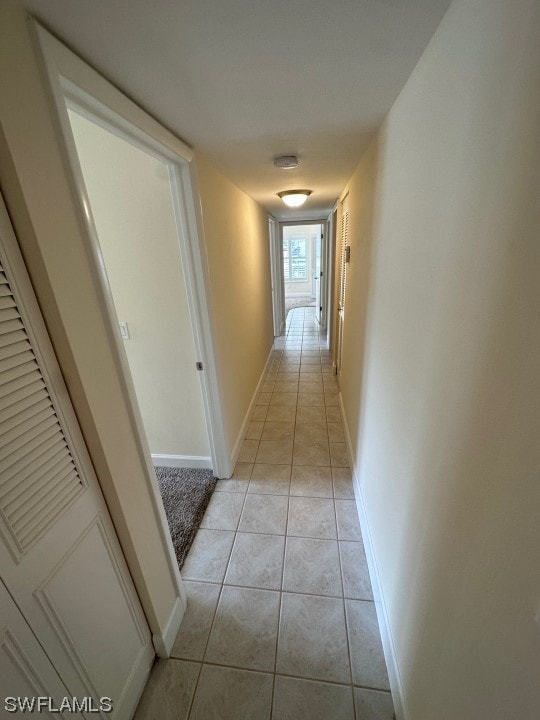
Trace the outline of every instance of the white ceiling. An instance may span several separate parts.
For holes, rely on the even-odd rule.
[[[58,37],[191,146],[207,155],[213,164],[278,218],[317,218],[329,210],[344,187],[374,131],[392,105],[445,12],[451,0],[167,0],[19,0]],[[291,211],[275,196],[279,190],[307,187],[314,191],[303,209]],[[296,153],[300,161],[299,169],[286,171],[273,168],[274,155]]]

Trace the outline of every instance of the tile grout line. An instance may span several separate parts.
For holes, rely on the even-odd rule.
[[[352,674],[352,662],[350,648],[347,619],[345,608],[345,586],[343,576],[343,568],[341,556],[341,552],[337,514],[335,499],[335,494],[332,456],[330,444],[330,437],[328,431],[328,417],[327,408],[326,385],[323,377],[323,388],[325,408],[325,413],[327,425],[328,441],[330,456],[330,460],[332,484],[332,488],[334,517],[336,529],[336,539],[338,551],[338,558],[342,591],[342,609],[345,628],[345,632],[347,647],[347,653],[349,665],[349,672],[350,682],[353,704],[353,710],[356,715],[354,699],[353,681]],[[328,383],[330,387],[334,383]]]
[[[231,546],[220,585],[220,589],[217,602],[214,611],[210,628],[202,657],[202,662],[201,669],[204,663],[213,628],[214,628],[216,618],[219,606],[225,585],[225,580],[227,572],[229,568],[234,548],[235,547],[239,524],[241,519],[245,504],[247,495],[247,492],[242,503],[242,508],[239,514],[236,524],[236,528]]]
[[[345,625],[345,634],[347,646],[347,653],[349,664],[349,670],[350,682],[353,705],[353,711],[356,718],[356,703],[355,699],[353,675],[352,659],[351,644],[349,634],[349,624],[346,610],[345,587],[343,572],[343,567],[338,524],[336,500],[334,499],[333,503],[334,508],[336,527],[336,532],[338,547],[338,553],[342,583],[343,598],[342,602],[344,623]],[[332,476],[332,485],[333,483],[333,474]]]
[[[213,613],[212,620],[202,655],[200,668],[188,712],[187,718],[190,718],[195,698],[203,668],[205,664],[205,660],[212,633],[214,628],[219,607],[225,585],[225,580],[230,564],[238,533],[238,529],[245,506],[247,495],[247,491],[242,502],[242,507],[236,524],[236,528],[224,572],[222,578],[215,608]],[[250,475],[250,480],[253,470],[253,466]],[[255,462],[252,463],[254,467]]]
[[[274,662],[274,669],[270,715],[271,719],[273,715],[276,679],[280,632],[281,631],[283,612],[283,587],[285,568],[290,508],[290,495],[292,480],[292,474],[294,458],[297,421],[298,395],[297,393],[294,414],[292,440],[291,466],[289,478],[289,491],[287,501],[287,510],[283,548],[280,589],[280,602],[276,638]],[[300,389],[298,379],[298,392]],[[300,372],[297,377],[300,378]]]
[[[238,665],[228,665],[216,662],[209,662],[205,665],[220,668],[228,668],[244,672],[271,675],[312,682],[337,686],[345,688],[356,688],[365,689],[377,692],[385,693],[391,696],[391,691],[382,688],[366,685],[353,685],[335,680],[328,679],[324,679],[310,675],[305,676],[282,672],[274,673],[268,671],[256,669]],[[185,662],[183,659],[179,661]]]
[[[221,581],[218,599],[212,620],[211,626],[205,646],[199,674],[189,709],[189,716],[191,716],[194,700],[197,690],[203,665],[214,665],[220,667],[228,667],[249,672],[254,672],[265,673],[265,671],[255,670],[251,668],[244,668],[237,666],[218,663],[206,662],[205,660],[211,635],[214,628],[219,605],[221,601],[225,586],[236,587],[241,589],[253,587],[225,583],[225,579],[231,566],[232,557],[238,536],[242,534],[255,534],[268,535],[278,537],[283,537],[283,559],[281,571],[280,594],[280,604],[274,658],[274,667],[272,683],[272,694],[270,708],[270,713],[272,716],[275,691],[275,687],[277,672],[277,658],[279,642],[279,632],[281,627],[281,623],[283,608],[283,596],[285,592],[283,588],[284,579],[287,542],[289,535],[290,497],[303,497],[313,499],[327,499],[332,500],[333,504],[334,516],[336,524],[336,540],[338,547],[338,561],[340,564],[340,573],[342,585],[342,593],[341,597],[344,610],[345,594],[343,580],[343,568],[340,545],[337,530],[337,518],[335,498],[335,488],[332,470],[333,465],[324,466],[330,468],[332,488],[332,495],[328,497],[317,495],[292,495],[291,490],[293,464],[292,459],[290,464],[291,472],[289,479],[289,492],[285,495],[278,493],[249,493],[249,486],[253,476],[264,428],[264,424],[260,435],[257,441],[257,448],[250,472],[245,491],[236,492],[228,491],[221,491],[236,495],[237,494],[243,494],[242,507],[234,530],[232,530],[234,536],[228,556],[224,574]],[[280,497],[287,497],[287,509],[284,535],[274,535],[273,533],[247,532],[239,530],[240,524],[247,501],[248,495],[252,495]],[[322,359],[320,354],[321,352],[320,342],[316,345],[312,343],[306,343],[304,335],[300,345],[299,362],[299,369],[302,365],[302,350],[309,347],[310,354],[314,354],[315,347],[318,348],[317,352],[320,360]],[[312,680],[312,681],[347,687],[345,684],[325,679],[306,677],[300,675],[296,676],[285,673],[279,673],[285,677],[296,678],[300,680]],[[271,395],[275,392],[275,386],[283,361],[287,359],[286,353],[288,348],[280,349],[280,358]],[[296,438],[298,395],[297,395],[294,410],[293,433],[293,454],[294,452],[294,443]],[[324,381],[323,384],[323,393],[325,396],[324,401],[327,441],[330,442],[330,438],[328,430],[328,418],[326,412],[326,393],[324,393]],[[349,650],[349,668],[351,676],[351,682],[349,686],[352,687],[352,671]],[[267,416],[269,411],[270,403],[266,407],[265,417],[263,423],[267,422]],[[325,538],[320,538],[307,536],[293,536],[316,540]],[[317,596],[317,593],[291,593],[289,594],[308,595],[312,595]],[[212,581],[195,579],[194,581],[210,583]],[[305,328],[306,323],[305,318],[305,310],[303,314],[304,320],[302,327]],[[388,691],[377,688],[368,688],[382,692]],[[337,599],[336,596],[318,595],[321,597],[331,597]],[[348,646],[347,620],[345,615],[347,639]],[[299,393],[300,387],[300,380],[299,378],[297,387]],[[269,590],[269,588],[252,588],[262,590]],[[289,463],[269,463],[272,464],[281,465]],[[289,326],[287,332],[290,332],[292,326]],[[318,337],[314,331],[313,337]],[[373,602],[368,599],[363,602]],[[274,348],[274,353],[279,348]],[[300,378],[300,372],[299,371],[298,376]]]
[[[274,703],[276,683],[276,676],[279,641],[279,636],[281,627],[281,623],[283,602],[283,596],[282,592],[287,536],[289,512],[289,499],[287,499],[287,510],[283,546],[283,550],[280,583],[279,608],[277,622],[275,647],[274,656],[274,670],[272,680],[272,692],[270,708],[270,720],[274,713]],[[294,431],[296,423],[297,402],[294,410],[293,429],[293,440],[291,456],[291,463],[289,477],[289,497],[290,493],[292,474],[292,463],[294,455]],[[281,356],[283,359],[283,352]]]

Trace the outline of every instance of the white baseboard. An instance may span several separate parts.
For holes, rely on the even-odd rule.
[[[233,470],[240,452],[241,448],[255,404],[260,391],[260,388],[263,382],[267,372],[267,370],[272,358],[273,346],[270,350],[263,370],[242,424],[232,451],[231,456],[232,467]]]
[[[179,630],[185,612],[186,606],[180,597],[177,597],[166,625],[162,634],[153,634],[152,639],[153,644],[156,654],[161,658],[169,658],[173,645]]]
[[[151,454],[152,460],[154,466],[158,466],[182,468],[199,468],[212,469],[212,461],[211,457],[201,456],[176,455],[162,454]]]
[[[342,418],[353,481],[355,498],[365,549],[377,617],[389,679],[395,713],[397,720],[409,720],[410,717],[407,708],[392,634],[388,619],[388,615],[384,598],[368,520],[362,492],[356,467],[354,463],[351,451],[352,446],[350,433],[345,413],[341,392],[339,398],[339,405]]]

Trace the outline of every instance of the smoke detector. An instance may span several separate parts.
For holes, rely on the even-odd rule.
[[[293,169],[299,166],[298,160],[297,156],[293,155],[285,155],[274,158],[274,166],[278,168],[285,169]]]

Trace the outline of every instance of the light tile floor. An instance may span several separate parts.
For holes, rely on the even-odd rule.
[[[323,348],[313,308],[297,308],[288,314],[286,336],[278,338],[232,479],[219,481],[182,571],[189,605],[170,659],[156,663],[135,717],[141,720],[392,720],[394,714],[354,497],[338,401],[338,389],[328,351]]]

